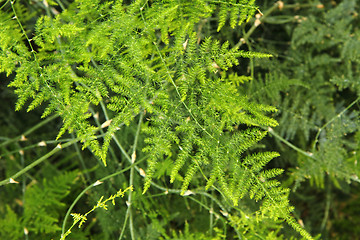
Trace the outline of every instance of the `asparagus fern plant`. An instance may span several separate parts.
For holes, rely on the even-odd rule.
[[[253,79],[255,73],[245,75],[242,64],[247,60],[261,59],[269,64],[271,56],[264,48],[257,51],[242,49],[241,45],[249,40],[247,35],[237,43],[227,33],[228,29],[245,30],[244,24],[250,22],[252,26],[249,32],[261,24],[262,13],[252,0],[231,0],[227,1],[207,0],[185,1],[165,0],[108,1],[76,0],[70,3],[66,1],[53,1],[33,2],[29,5],[23,1],[7,1],[2,4],[0,14],[0,71],[12,79],[9,85],[17,95],[16,110],[25,109],[29,111],[41,109],[42,119],[60,115],[62,125],[57,133],[55,142],[59,143],[51,154],[80,141],[83,149],[88,149],[100,162],[102,171],[119,171],[115,175],[121,175],[117,181],[123,189],[134,185],[134,192],[128,192],[128,209],[120,213],[126,215],[119,239],[124,236],[128,217],[130,237],[147,236],[134,228],[134,207],[148,209],[155,229],[164,239],[178,234],[163,231],[165,222],[171,222],[172,214],[163,212],[164,223],[157,219],[158,213],[149,207],[155,205],[146,197],[153,188],[198,202],[197,195],[210,200],[217,207],[200,204],[211,213],[210,222],[213,227],[214,216],[232,229],[228,235],[251,238],[258,234],[273,239],[284,221],[305,239],[313,239],[293,215],[294,209],[289,202],[289,189],[284,187],[276,178],[285,170],[269,167],[269,162],[280,155],[274,151],[263,151],[259,143],[277,124],[275,103],[268,100],[266,94],[257,98],[263,89],[271,91],[277,90],[276,86],[266,88],[261,80]],[[46,211],[40,212],[39,218],[32,218],[33,214],[25,211],[20,224],[33,234],[45,233],[52,234],[60,229],[53,217],[48,217],[43,228],[35,225],[51,213]],[[59,182],[63,185],[53,187],[59,190],[50,196],[60,207],[62,198],[56,193],[64,194],[77,178],[74,171],[47,184],[45,180],[42,186],[45,190]],[[12,226],[0,231],[0,236],[19,230],[19,224],[15,224],[16,215],[10,207],[5,207],[6,219],[11,219]],[[295,33],[300,39],[292,41],[299,46],[311,42],[301,35],[305,28],[297,28]],[[32,168],[30,167],[15,175],[7,173],[7,177],[1,184],[16,182],[16,178]],[[78,196],[111,177],[102,178],[95,174],[98,178]],[[73,236],[65,228],[70,209],[65,217],[62,229],[62,238]],[[217,238],[226,238],[226,232],[215,228]],[[87,170],[81,175],[88,184],[92,179]],[[301,80],[290,83],[306,88],[309,84]],[[165,179],[166,187],[159,186],[159,178]],[[31,187],[26,194],[38,191],[37,187]],[[39,158],[32,167],[48,158]],[[273,6],[279,10],[282,1]],[[180,200],[180,206],[184,207],[188,204]],[[67,136],[74,136],[65,144]],[[29,206],[34,203],[33,199],[28,201]],[[36,207],[46,208],[45,203]],[[260,222],[266,223],[268,227],[261,226]],[[140,176],[145,178],[143,182],[139,182]],[[210,230],[209,240],[214,235]],[[285,80],[283,86],[290,86]],[[114,237],[103,233],[109,239]],[[332,82],[342,81],[337,78]]]

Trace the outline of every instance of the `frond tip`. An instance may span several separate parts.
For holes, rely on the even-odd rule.
[[[258,8],[255,4],[255,0],[240,0],[238,1],[233,1],[221,2],[220,8],[218,12],[219,12],[219,22],[217,30],[218,32],[224,27],[226,22],[229,18],[231,28],[235,28],[236,26],[248,21],[253,17],[255,13]]]
[[[107,206],[107,201],[111,201],[114,206],[115,204],[115,198],[121,197],[122,198],[127,191],[133,191],[133,186],[128,186],[125,190],[121,190],[121,189],[115,194],[104,200],[104,196],[101,196],[96,205],[90,210],[86,213],[85,214],[73,213],[69,214],[73,217],[73,223],[69,229],[63,234],[61,236],[60,240],[65,240],[66,237],[71,234],[71,230],[77,223],[79,228],[87,221],[87,216],[96,209],[98,208],[102,208],[106,210],[108,209]]]

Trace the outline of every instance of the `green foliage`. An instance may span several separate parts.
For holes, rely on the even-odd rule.
[[[54,236],[53,233],[57,232],[61,229],[59,225],[59,213],[64,210],[65,204],[64,199],[70,192],[69,190],[71,185],[77,176],[77,172],[69,172],[49,179],[51,180],[44,179],[42,183],[43,184],[31,183],[26,190],[22,204],[24,210],[22,216],[18,216],[7,204],[6,208],[6,214],[1,223],[2,229],[0,232],[0,238],[22,239],[24,231],[26,235],[30,232],[32,237],[39,236]]]
[[[348,47],[354,41],[359,41],[356,37],[359,31],[352,28],[358,20],[355,9],[356,5],[355,1],[343,1],[342,3],[326,12],[318,10],[319,17],[312,15],[301,20],[294,29],[291,41],[291,46],[286,52],[288,61],[279,61],[269,62],[264,65],[273,69],[272,73],[266,75],[265,81],[252,81],[249,95],[257,99],[263,99],[261,95],[267,95],[267,103],[277,106],[279,110],[279,127],[278,131],[283,138],[293,140],[295,136],[305,138],[300,147],[309,151],[310,158],[305,155],[299,156],[298,160],[300,168],[294,171],[294,180],[298,182],[308,178],[319,187],[324,187],[324,178],[326,173],[339,188],[338,180],[350,181],[357,179],[350,176],[356,175],[358,170],[354,168],[354,162],[347,161],[350,152],[356,150],[356,145],[352,144],[348,136],[356,133],[359,129],[358,111],[352,108],[359,100],[358,78],[359,74],[357,61],[352,54],[344,54]],[[343,99],[338,98],[342,91],[350,91],[343,93],[351,97]],[[352,52],[356,52],[359,47],[354,45]],[[281,95],[285,90],[287,98]],[[271,68],[276,65],[277,69]],[[289,86],[293,86],[290,90]]]
[[[20,239],[23,235],[23,230],[21,221],[17,215],[12,209],[10,206],[6,205],[6,211],[3,217],[0,221],[0,225],[2,226],[6,226],[7,227],[2,227],[0,231],[0,235],[4,238],[16,239]]]
[[[59,209],[64,209],[65,205],[61,200],[63,200],[69,192],[69,186],[74,180],[77,174],[76,172],[70,172],[65,174],[55,177],[48,182],[46,179],[44,179],[41,187],[36,184],[32,186],[26,191],[24,201],[25,201],[24,208],[24,222],[27,229],[32,232],[36,234],[41,233],[53,233],[61,229],[57,225]]]
[[[337,233],[329,227],[332,221],[336,221],[336,210],[332,211],[330,207],[336,200],[331,197],[335,195],[336,188],[349,193],[349,188],[359,182],[359,168],[356,160],[358,145],[357,137],[359,130],[359,53],[360,48],[359,35],[359,20],[358,13],[359,7],[357,1],[347,0],[338,3],[334,2],[312,7],[305,4],[298,4],[299,10],[296,17],[290,17],[296,5],[284,5],[283,14],[273,16],[270,23],[283,22],[286,17],[290,20],[283,26],[283,30],[277,36],[271,35],[272,41],[266,41],[270,36],[266,33],[259,38],[259,44],[253,44],[255,51],[271,50],[272,54],[280,57],[269,60],[254,60],[251,66],[257,71],[267,73],[258,76],[252,81],[244,85],[243,92],[256,101],[262,103],[266,103],[277,107],[278,111],[275,117],[280,124],[272,133],[278,140],[275,149],[279,151],[282,157],[277,166],[287,166],[290,171],[287,183],[293,185],[293,190],[299,192],[295,201],[304,202],[309,206],[301,211],[311,211],[315,213],[303,218],[312,228],[313,233],[325,233],[323,237],[329,237],[330,232]],[[308,195],[315,190],[325,198],[318,203]],[[272,32],[274,25],[264,25],[265,32]],[[297,151],[292,153],[283,143]]]
[[[90,210],[86,213],[84,214],[72,213],[71,215],[73,218],[73,223],[71,227],[62,235],[60,239],[63,240],[71,233],[71,229],[78,224],[79,228],[85,223],[87,219],[87,215],[88,215],[92,212],[98,208],[102,208],[106,210],[108,210],[108,206],[106,203],[109,201],[111,201],[114,206],[115,204],[115,198],[120,197],[124,197],[125,192],[129,190],[131,191],[134,189],[131,187],[133,186],[129,187],[124,190],[119,190],[116,194],[112,195],[108,198],[104,200],[102,195],[100,199],[99,199],[96,205]]]
[[[358,182],[359,168],[357,164],[359,146],[359,53],[358,4],[353,0],[325,5],[306,3],[287,5],[280,1],[274,4],[264,1],[260,11],[253,0],[247,1],[188,0],[182,1],[167,0],[105,1],[76,0],[40,2],[7,1],[0,7],[0,71],[17,97],[15,108],[24,119],[22,109],[46,119],[26,131],[6,134],[17,137],[0,139],[2,171],[5,179],[0,183],[9,195],[8,199],[0,198],[0,212],[6,219],[0,221],[0,235],[20,239],[24,235],[39,238],[61,238],[78,239],[138,239],[225,239],[234,238],[295,239],[300,237],[312,239],[310,234],[328,236],[327,223],[331,224],[330,208],[334,189],[345,189]],[[102,196],[134,185],[134,191],[128,191],[122,205],[107,206],[106,202],[125,194],[122,190],[104,201]],[[325,196],[326,201],[318,207],[306,187]],[[71,215],[75,221],[66,233],[66,224]],[[108,207],[112,214],[96,211],[90,215],[95,209]],[[78,222],[85,230],[69,232]],[[36,137],[31,134],[40,127],[45,134]],[[13,130],[22,122],[8,121]],[[57,115],[61,121],[46,126]],[[311,210],[317,213],[308,217],[302,212]],[[315,203],[307,208],[297,202]],[[296,208],[289,203],[296,199]],[[44,178],[39,185],[35,179]],[[15,201],[20,193],[22,200]],[[70,186],[75,186],[70,195]]]
[[[220,5],[219,14],[219,24],[217,30],[218,31],[220,31],[225,24],[228,18],[229,18],[229,23],[231,27],[231,28],[235,28],[237,25],[241,25],[244,21],[249,21],[256,11],[257,8],[254,5],[255,0],[249,0],[251,1],[243,0],[238,1],[234,0],[230,0],[230,1],[223,2],[219,1]]]

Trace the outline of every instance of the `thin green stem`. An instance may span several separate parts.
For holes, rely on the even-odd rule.
[[[346,112],[355,104],[360,100],[360,97],[359,97],[350,104],[342,111],[334,117],[331,119],[320,128],[319,129],[316,135],[315,140],[312,147],[312,151],[315,152],[317,143],[318,143],[320,134],[322,131],[324,129],[331,123],[342,116],[345,112]]]
[[[22,169],[15,174],[8,178],[0,182],[0,186],[11,183],[12,182],[18,177],[25,173],[34,167],[46,160],[53,155],[58,152],[62,149],[68,147],[77,142],[81,140],[81,137],[77,137],[79,138],[73,139],[74,140],[68,142],[63,145],[58,145],[52,150],[43,156],[36,160],[32,163]]]
[[[0,155],[0,158],[3,157],[13,154],[17,153],[22,150],[24,151],[29,150],[34,148],[43,147],[44,147],[45,145],[54,144],[62,143],[71,141],[75,138],[63,138],[65,139],[57,140],[48,140],[39,142],[35,144],[30,145],[25,147],[19,148],[12,151],[7,151]],[[96,138],[99,138],[104,136],[106,134],[102,133],[104,134],[96,135]],[[43,143],[44,145],[42,145]]]
[[[196,197],[188,196],[188,198],[197,203],[201,206],[208,210],[211,214],[212,215],[214,215],[218,218],[216,219],[221,219],[223,222],[225,229],[226,227],[226,222],[227,222],[226,218],[225,218],[219,214],[215,213],[212,207],[210,208],[205,204],[204,204],[200,201],[195,198]],[[241,239],[242,239],[242,237],[238,230],[235,228],[233,228],[237,234],[238,238]],[[210,236],[212,233],[212,229],[210,229]]]
[[[60,115],[56,114],[49,117],[32,127],[28,130],[26,131],[22,134],[14,138],[12,138],[6,141],[1,143],[0,146],[1,147],[9,144],[13,142],[21,140],[22,138],[27,136],[41,127],[45,125],[51,121],[55,119]]]
[[[34,144],[24,147],[19,148],[12,151],[7,151],[2,154],[0,154],[0,158],[3,157],[14,154],[19,153],[19,151],[25,151],[30,149],[37,148],[39,147],[39,143],[35,143],[37,144]],[[44,144],[49,144],[49,141],[43,141]],[[64,141],[62,141],[55,141],[59,143],[62,142]]]
[[[7,0],[0,8],[1,11],[2,9],[3,8],[4,8],[9,1],[10,3],[10,0]]]
[[[100,105],[104,114],[106,120],[108,121],[110,119],[107,113],[106,107],[104,103],[102,102],[104,101],[100,101]]]
[[[92,188],[99,185],[104,181],[109,179],[122,173],[127,171],[136,165],[139,164],[145,160],[146,159],[143,159],[138,161],[132,165],[128,166],[128,167],[118,171],[112,174],[106,176],[96,181],[92,184],[85,188],[76,198],[70,206],[66,214],[65,215],[62,226],[62,234],[64,234],[65,233],[66,223],[69,216],[71,212],[75,205],[86,192]]]
[[[122,153],[129,162],[130,163],[132,162],[131,159],[121,144],[115,135],[112,137],[115,142],[115,143],[118,147]]]
[[[313,156],[313,153],[310,153],[303,150],[297,147],[279,135],[271,128],[270,127],[267,129],[270,134],[281,141],[282,142],[291,148],[302,154],[315,160],[319,160]]]
[[[291,148],[304,155],[306,155],[305,156],[317,161],[320,161],[320,159],[316,158],[311,152],[307,152],[297,147],[276,133],[273,129],[269,127],[268,129],[267,129],[270,134],[285,144]],[[360,179],[355,175],[351,175],[350,178],[352,181],[359,182],[360,184]],[[342,174],[346,175],[348,174],[344,172],[339,169],[339,173],[344,173]]]
[[[248,43],[248,40],[252,34],[259,25],[254,23],[251,27],[246,33],[239,41],[234,47],[234,48],[238,48],[244,44]],[[281,10],[279,9],[280,3],[280,1],[278,1],[263,14],[262,15],[258,20],[260,21],[260,24],[273,12],[277,10]],[[299,8],[308,7],[313,7],[317,5],[318,4],[284,4],[283,9]]]
[[[218,218],[221,219],[224,217],[219,214],[214,212],[212,208],[203,203],[194,197],[190,196],[186,197],[194,201],[195,203],[196,201],[199,205],[207,210]]]
[[[66,9],[62,2],[60,0],[56,0],[56,1],[59,5],[63,12],[65,9]]]
[[[26,175],[23,175],[22,178],[21,183],[22,193],[22,197],[23,205],[21,206],[27,206],[25,205],[26,203],[25,195],[26,189],[26,179],[27,181]],[[22,170],[25,166],[25,163],[24,152],[19,151],[20,158],[21,164],[21,168]],[[24,239],[27,240],[28,240],[28,234],[25,230],[24,232]],[[24,207],[22,207],[22,214],[24,214]],[[18,142],[17,144],[20,149],[21,147],[19,143]]]
[[[135,235],[133,223],[132,206],[132,191],[130,191],[128,197],[128,202],[127,200],[128,208],[129,222],[129,226],[131,237],[132,240],[135,240]],[[141,126],[143,118],[143,113],[141,113],[139,119],[138,125],[134,141],[132,154],[131,158],[132,162],[132,166],[135,163],[136,159],[136,149]],[[132,186],[134,181],[134,167],[132,167],[130,171],[129,187],[130,186]]]
[[[132,155],[130,159],[130,157],[125,150],[115,135],[112,137],[118,147],[125,157],[131,164],[129,183],[129,187],[133,185],[134,173],[134,169],[136,169],[140,173],[140,169],[136,168],[134,164],[136,159],[136,150],[138,139],[138,137],[140,133],[141,124],[143,119],[143,112],[141,112],[135,137],[132,151]],[[131,239],[135,240],[135,233],[133,223],[133,218],[131,204],[132,206],[132,191],[130,191],[129,194],[127,202],[128,207],[123,225],[119,238],[119,240],[123,237],[128,219],[129,219],[129,227],[131,238]],[[108,121],[109,119],[106,108],[103,102],[101,100],[100,104],[106,120]]]
[[[11,153],[6,150],[8,149],[5,149],[1,150],[7,153],[0,155],[0,159],[4,156],[9,155],[16,154],[20,153],[20,149],[16,151],[11,152]],[[14,163],[13,163],[16,168],[20,170],[24,167],[25,166],[23,166],[19,163],[17,162],[19,161],[14,161]],[[28,179],[33,180],[35,179],[28,173],[25,173],[25,175],[26,175]]]
[[[91,108],[89,108],[89,110],[92,114],[94,120],[96,124],[100,128],[100,133],[104,135],[105,137],[105,134],[102,128],[101,127],[101,123],[100,125],[99,118],[95,115],[97,115],[95,111]],[[110,156],[116,161],[114,162],[119,162],[119,161],[113,148],[110,144],[109,147]],[[105,115],[104,113],[106,120],[106,121],[110,119],[106,117],[108,116],[107,115],[105,111]],[[118,126],[119,127],[120,127],[124,124],[123,123]],[[101,102],[100,100],[100,104],[103,104],[102,100]]]
[[[324,231],[326,224],[328,220],[330,208],[331,202],[331,184],[328,176],[326,179],[327,183],[326,196],[326,202],[324,212],[324,216],[321,225],[321,231]]]
[[[254,79],[254,59],[252,58],[248,59],[250,60],[250,73],[251,79]],[[247,44],[249,51],[252,51],[252,47],[250,43],[247,43]]]
[[[85,170],[87,169],[85,163],[85,162],[82,155],[78,145],[76,144],[74,144],[74,147],[79,160],[81,165],[84,171]],[[85,175],[87,182],[90,182],[90,177],[89,173],[85,171]],[[71,133],[71,135],[75,140],[75,137],[73,133]]]
[[[210,208],[209,215],[210,213],[209,222],[210,235],[211,237],[213,233],[214,219],[214,202],[211,200]]]
[[[234,48],[238,48],[245,43],[247,43],[249,38],[255,30],[259,25],[258,25],[254,23],[251,27],[246,33],[239,41],[234,47]],[[277,2],[264,13],[258,20],[261,22],[263,20],[274,11],[279,8],[279,3]]]
[[[121,234],[120,232],[119,240],[121,240],[124,235],[127,223],[129,217],[128,210],[129,212],[129,208],[128,207],[126,214],[122,229]]]

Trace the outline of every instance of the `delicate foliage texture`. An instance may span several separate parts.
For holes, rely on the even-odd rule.
[[[22,203],[24,208],[24,212],[22,217],[18,217],[8,205],[7,208],[7,212],[2,221],[1,226],[7,226],[0,229],[0,237],[3,239],[21,239],[23,236],[22,232],[31,232],[34,237],[48,236],[47,237],[52,236],[61,229],[58,222],[59,220],[59,213],[65,210],[65,206],[63,199],[69,194],[69,190],[77,175],[77,172],[70,172],[55,177],[49,180],[44,179],[42,184],[32,183],[32,186],[29,186],[27,190]]]
[[[88,215],[92,212],[98,208],[102,208],[106,210],[108,210],[108,207],[106,203],[109,201],[111,201],[114,206],[115,204],[115,198],[122,197],[124,197],[125,192],[129,190],[132,191],[132,186],[124,190],[120,190],[115,194],[104,200],[102,195],[100,199],[99,199],[96,205],[90,210],[86,213],[84,214],[72,213],[71,215],[73,218],[73,223],[71,227],[61,236],[60,240],[64,240],[71,232],[71,229],[78,224],[79,228],[85,223],[87,219],[87,215]]]
[[[172,180],[186,162],[190,162],[184,181],[182,194],[186,191],[194,174],[202,167],[211,166],[211,173],[207,189],[217,180],[225,193],[236,205],[238,200],[236,191],[246,178],[240,178],[230,186],[226,179],[227,174],[235,176],[247,170],[241,167],[241,155],[265,135],[256,127],[244,133],[233,128],[240,123],[250,126],[276,126],[276,121],[264,115],[275,110],[275,108],[248,102],[245,96],[241,96],[231,82],[219,74],[238,64],[238,57],[270,57],[266,54],[240,51],[236,48],[229,49],[229,42],[221,43],[210,38],[200,39],[193,30],[199,19],[209,16],[218,6],[214,3],[186,1],[179,4],[175,2],[157,2],[137,1],[130,5],[125,5],[121,1],[104,4],[98,2],[76,1],[73,6],[52,18],[45,16],[40,17],[36,23],[34,38],[28,43],[38,48],[25,55],[16,52],[9,46],[2,47],[3,51],[11,51],[19,66],[10,66],[4,69],[8,74],[16,70],[16,76],[10,86],[15,87],[18,97],[17,110],[29,102],[27,110],[31,110],[43,103],[47,103],[43,117],[55,112],[61,116],[64,122],[57,138],[61,137],[67,129],[71,134],[74,130],[84,143],[83,147],[89,147],[106,164],[106,157],[110,140],[121,124],[129,125],[136,115],[143,111],[147,112],[148,123],[144,130],[149,136],[145,141],[148,145],[144,150],[149,156],[144,192],[148,189],[157,164],[165,155],[170,156],[175,145],[180,151],[176,159],[172,173]],[[102,145],[96,137],[96,127],[89,122],[90,115],[89,110],[90,105],[99,105],[101,101],[114,114],[104,134]],[[222,14],[235,8],[255,9],[251,2],[244,1],[240,4],[221,4],[219,30],[224,22]],[[239,16],[232,10],[231,25],[235,22],[233,15]],[[22,32],[16,32],[20,42],[22,37]],[[251,181],[260,189],[257,182]],[[12,41],[13,45],[22,44]],[[262,198],[260,193],[258,200]]]
[[[34,232],[35,234],[39,233],[50,233],[58,231],[60,229],[57,224],[58,218],[56,214],[58,212],[58,208],[64,208],[65,206],[61,201],[69,192],[69,186],[74,180],[76,176],[76,172],[66,173],[68,174],[58,176],[48,182],[44,179],[42,186],[35,185],[30,188],[26,191],[25,200],[25,204],[24,221],[28,230]],[[43,201],[44,198],[47,201]]]
[[[104,215],[97,220],[100,227],[112,229],[95,237],[101,239],[123,238],[129,223],[129,237],[147,239],[172,238],[201,239],[226,238],[226,226],[232,226],[231,234],[250,239],[260,235],[267,239],[283,238],[281,227],[284,222],[305,239],[313,239],[289,201],[290,190],[276,179],[288,166],[269,162],[276,158],[284,146],[273,141],[262,150],[260,143],[269,143],[268,133],[297,151],[300,156],[291,155],[296,162],[290,168],[291,175],[287,182],[297,188],[307,179],[316,186],[325,187],[326,175],[337,188],[344,182],[357,181],[358,169],[353,169],[357,157],[348,153],[359,150],[359,144],[354,144],[352,138],[359,129],[358,112],[352,109],[359,102],[359,31],[355,26],[357,6],[355,0],[346,0],[322,14],[324,6],[317,7],[321,21],[314,15],[304,18],[298,17],[293,30],[287,29],[292,38],[287,40],[291,45],[284,54],[277,52],[277,47],[263,43],[252,44],[258,40],[248,38],[260,24],[285,20],[281,17],[268,17],[274,10],[283,10],[284,3],[279,1],[263,14],[252,0],[182,0],[143,0],[125,1],[76,0],[72,1],[35,1],[40,10],[20,1],[7,1],[0,7],[0,72],[5,74],[17,97],[16,110],[40,111],[43,119],[56,115],[61,117],[62,124],[53,143],[80,141],[83,149],[87,149],[98,165],[92,168],[74,143],[82,170],[81,181],[87,185],[95,178],[96,182],[78,195],[71,208],[87,190],[103,183],[101,179],[112,179],[110,183],[99,188],[97,194],[89,193],[89,198],[93,200],[105,195],[114,184],[116,189],[134,186],[134,192],[128,190],[127,209],[111,207],[114,213],[126,216],[122,226],[115,214],[114,221]],[[62,202],[78,173],[72,171],[26,189],[23,217],[19,217],[9,204],[2,210],[10,224],[0,234],[14,234],[20,226],[35,235],[57,233],[60,229],[57,223]],[[175,194],[171,201],[183,209],[192,209],[185,197],[209,211],[210,235],[190,231],[187,222],[183,233],[167,227],[175,218],[188,219],[172,208],[168,210],[169,202],[155,203],[153,192],[160,195]],[[105,200],[101,197],[96,206],[85,215],[72,214],[75,223],[84,224],[88,214],[97,208],[107,208],[106,202],[126,193],[121,191]],[[73,170],[72,154],[56,161],[54,168]],[[71,228],[62,237],[85,239],[87,233],[70,233]],[[22,147],[3,144],[7,156]],[[338,101],[339,92],[349,90],[352,96],[343,101]],[[144,219],[151,218],[152,225],[133,212],[135,208],[142,213]],[[299,148],[289,142],[297,137],[302,139]],[[172,189],[158,185],[158,180],[167,186],[171,183]],[[285,54],[290,61],[274,57]],[[7,169],[8,182],[15,181]],[[245,72],[243,65],[249,65],[250,72]],[[150,227],[136,229],[134,224]],[[8,169],[19,169],[14,164]],[[223,231],[220,222],[225,226]]]
[[[306,179],[320,187],[324,187],[326,173],[336,186],[340,187],[338,180],[352,181],[359,181],[356,177],[358,170],[354,169],[354,162],[349,160],[352,151],[356,151],[357,145],[350,142],[348,136],[359,131],[359,113],[354,107],[359,101],[359,78],[360,74],[358,61],[359,55],[355,53],[360,50],[359,32],[358,28],[353,28],[359,21],[356,11],[356,1],[347,0],[325,12],[318,10],[319,17],[311,16],[307,18],[301,18],[293,31],[291,42],[291,48],[287,49],[287,61],[277,64],[277,69],[266,75],[264,80],[251,82],[247,94],[254,99],[261,99],[261,103],[266,102],[279,108],[279,135],[288,140],[294,140],[295,136],[303,138],[301,149],[308,149],[310,157],[301,154],[298,159],[301,168],[294,170],[294,180],[298,183]],[[268,62],[262,66],[267,66],[272,69],[275,63]],[[338,98],[340,94],[344,94],[348,97],[344,99]],[[281,96],[282,92],[286,92],[287,98]],[[350,53],[348,48],[352,46]]]
[[[357,137],[360,129],[359,114],[359,103],[360,99],[359,84],[360,71],[359,64],[360,55],[359,2],[354,0],[346,0],[310,6],[299,4],[300,10],[295,17],[285,17],[293,12],[292,8],[297,5],[287,5],[283,3],[278,6],[284,13],[267,19],[269,24],[264,26],[265,30],[271,34],[274,42],[265,42],[270,35],[266,34],[259,36],[259,44],[254,44],[254,50],[259,51],[267,50],[280,57],[269,60],[253,60],[252,67],[257,71],[266,73],[257,75],[254,80],[243,85],[243,90],[251,99],[261,103],[276,106],[279,110],[275,117],[280,125],[270,133],[279,140],[276,148],[284,158],[280,160],[279,166],[288,166],[291,172],[288,183],[294,183],[293,190],[313,192],[312,186],[322,190],[326,204],[321,203],[325,208],[316,203],[309,197],[299,200],[303,197],[296,198],[300,201],[305,201],[310,208],[303,211],[312,211],[323,210],[314,214],[322,217],[323,221],[316,221],[310,217],[306,219],[313,227],[314,231],[323,232],[327,229],[332,233],[332,237],[337,234],[335,229],[326,227],[325,222],[330,226],[329,214],[335,189],[349,193],[350,185],[359,183],[359,174],[358,155],[359,144]],[[275,26],[286,21],[282,34],[272,34]],[[292,149],[294,153],[287,152],[285,157],[284,143]],[[352,238],[358,234],[350,234],[340,238]],[[337,210],[333,210],[334,216],[338,214]],[[294,146],[289,141],[296,143]],[[307,193],[301,193],[302,197]],[[279,45],[283,46],[280,50]]]

